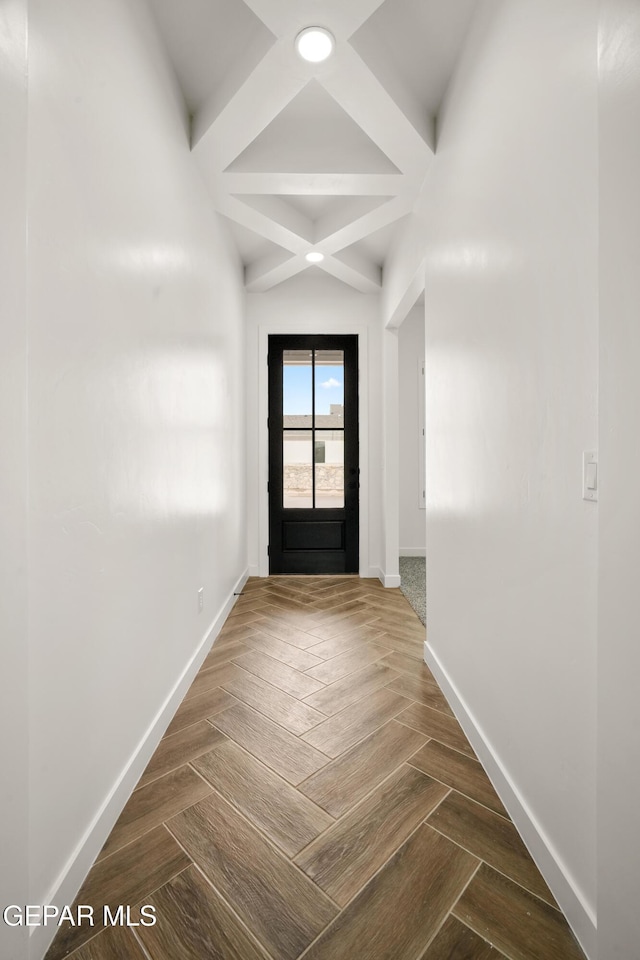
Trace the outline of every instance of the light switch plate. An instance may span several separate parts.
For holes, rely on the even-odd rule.
[[[595,502],[598,500],[598,456],[596,451],[587,451],[583,453],[583,499]]]

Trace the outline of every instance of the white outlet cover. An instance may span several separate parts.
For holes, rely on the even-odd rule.
[[[596,451],[585,451],[583,454],[583,499],[589,501],[594,502],[598,502],[598,455]]]

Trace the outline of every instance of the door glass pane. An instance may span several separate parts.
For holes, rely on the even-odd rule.
[[[344,428],[344,352],[337,350],[316,350],[315,355],[316,368],[315,373],[315,396],[316,428]]]
[[[283,435],[283,508],[313,508],[312,472],[313,448],[312,432],[304,430],[284,430]]]
[[[316,430],[314,447],[315,457],[316,509],[344,508],[344,430]]]
[[[312,428],[312,350],[285,350],[283,354],[283,427]]]

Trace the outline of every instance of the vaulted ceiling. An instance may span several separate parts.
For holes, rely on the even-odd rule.
[[[306,270],[322,270],[363,293],[380,290],[385,256],[396,232],[412,209],[432,159],[435,145],[435,120],[463,43],[476,0],[179,0],[150,0],[192,120],[192,150],[209,188],[215,208],[228,219],[244,264],[247,290],[264,291]],[[332,56],[323,63],[311,64],[298,57],[293,41],[302,28],[319,25],[331,31],[337,42]],[[321,265],[310,267],[304,256],[312,250],[325,254]]]

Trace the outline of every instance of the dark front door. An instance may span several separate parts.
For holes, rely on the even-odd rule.
[[[269,336],[269,501],[270,523],[269,568],[271,574],[319,574],[358,573],[359,559],[358,368],[357,336]]]

